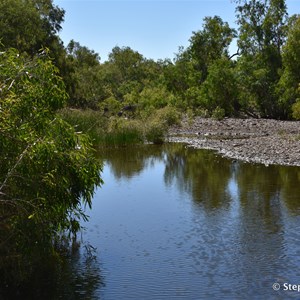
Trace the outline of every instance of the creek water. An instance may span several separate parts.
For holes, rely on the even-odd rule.
[[[82,257],[75,261],[77,272],[89,275],[76,281],[73,293],[74,299],[102,299],[106,300],[131,299],[287,299],[300,299],[300,292],[294,290],[300,285],[300,168],[251,164],[225,159],[210,151],[192,149],[180,144],[167,144],[163,146],[148,145],[132,148],[111,149],[98,153],[104,162],[103,177],[104,185],[96,191],[92,210],[88,211],[91,220],[83,226],[87,227],[83,235],[83,240],[94,248],[94,256],[88,268],[83,262]]]

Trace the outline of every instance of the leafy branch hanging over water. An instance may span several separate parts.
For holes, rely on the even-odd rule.
[[[80,230],[79,219],[87,220],[82,205],[91,205],[94,188],[102,183],[100,175],[101,165],[95,160],[88,137],[82,134],[76,133],[73,127],[61,119],[56,113],[57,109],[62,108],[65,104],[67,97],[62,79],[57,75],[58,71],[49,59],[46,51],[31,60],[24,59],[15,49],[10,49],[0,54],[0,173],[0,266],[2,283],[13,281],[15,276],[19,282],[32,273],[43,257],[55,257],[58,253],[56,248],[63,233],[70,237],[75,235]]]

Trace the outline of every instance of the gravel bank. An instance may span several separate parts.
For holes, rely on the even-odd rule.
[[[182,142],[196,148],[215,150],[222,155],[231,158],[256,163],[262,163],[266,165],[274,164],[283,165],[300,166],[300,121],[283,121],[264,119],[240,119],[226,118],[220,121],[197,117],[191,125],[185,118],[182,122],[182,126],[172,127],[169,132],[168,140],[171,142]]]

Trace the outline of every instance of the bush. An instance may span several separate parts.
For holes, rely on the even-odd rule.
[[[156,144],[162,144],[164,141],[165,136],[166,128],[165,124],[161,121],[157,119],[152,119],[154,120],[151,120],[147,123],[145,131],[145,137],[147,141]]]
[[[85,133],[89,135],[95,145],[116,145],[135,144],[142,143],[145,138],[147,142],[162,143],[169,126],[181,123],[181,114],[173,107],[167,106],[158,110],[148,108],[144,113],[141,119],[129,119],[121,117],[112,116],[108,117],[104,116],[103,112],[90,110],[64,109],[59,111],[59,115],[76,129],[76,131]]]
[[[143,132],[142,123],[136,120],[127,119],[114,117],[109,120],[108,129],[106,133],[101,137],[101,143],[104,144],[116,145],[135,144],[143,142]]]
[[[90,206],[95,186],[101,184],[100,172],[101,166],[94,158],[90,142],[86,135],[76,133],[74,128],[60,118],[56,113],[57,109],[62,108],[67,99],[63,82],[57,74],[57,70],[45,54],[40,55],[32,60],[27,60],[12,49],[0,54],[0,104],[1,108],[0,121],[0,217],[0,234],[1,238],[0,249],[0,284],[12,281],[17,284],[32,274],[45,259],[59,256],[59,243],[63,234],[68,234],[69,238],[76,237],[76,233],[80,230],[80,220],[88,219],[82,208],[82,203]]]
[[[173,107],[167,106],[163,108],[155,111],[153,113],[150,117],[150,119],[155,119],[162,123],[164,123],[166,126],[179,125],[181,120],[181,114]]]
[[[173,125],[180,124],[181,118],[181,114],[173,107],[171,107],[167,106],[163,108],[155,111],[150,115],[146,121],[145,137],[148,142],[152,142],[158,144],[163,143],[165,135],[167,131],[169,126]]]
[[[82,132],[89,135],[92,141],[95,145],[99,143],[99,137],[104,134],[107,130],[108,124],[108,118],[105,117],[102,112],[88,109],[87,110],[71,109],[66,109],[59,110],[59,116],[74,127],[77,132]]]
[[[294,119],[299,120],[300,120],[300,101],[297,102],[292,105],[292,115]]]
[[[207,109],[197,108],[195,111],[195,115],[200,117],[207,118],[210,116],[208,111]]]
[[[159,109],[164,107],[170,104],[175,102],[175,98],[173,94],[166,90],[166,88],[162,86],[157,86],[159,87],[145,87],[139,95],[138,102],[139,106],[143,109],[146,109],[147,107],[152,106],[157,109]]]
[[[112,96],[106,99],[98,105],[100,112],[104,113],[102,114],[108,117],[111,116],[116,115],[121,111],[122,107],[121,103],[114,97]]]
[[[212,113],[212,117],[215,119],[220,120],[224,119],[225,115],[225,110],[223,108],[217,107]]]

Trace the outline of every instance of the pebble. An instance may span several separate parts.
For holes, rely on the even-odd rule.
[[[191,127],[187,121],[183,118],[182,126],[172,127],[169,132],[168,140],[172,142],[182,142],[187,144],[196,148],[209,149],[215,150],[224,156],[235,159],[256,163],[261,163],[268,166],[272,164],[300,166],[300,121],[280,121],[269,119],[243,119],[227,118],[221,121],[210,119],[197,117]],[[205,140],[201,139],[201,136],[205,136]]]

